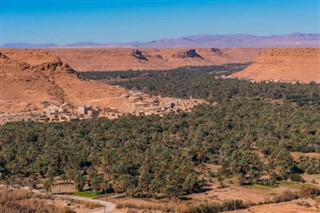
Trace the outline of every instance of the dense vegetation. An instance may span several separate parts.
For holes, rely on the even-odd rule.
[[[111,72],[82,72],[79,74],[85,78],[98,80],[107,79],[114,84],[122,86],[131,89],[141,90],[154,95],[159,95],[183,98],[189,98],[191,94],[195,98],[205,99],[211,102],[216,101],[220,102],[234,98],[257,98],[283,100],[290,102],[294,102],[300,105],[311,104],[320,105],[320,85],[315,83],[307,84],[302,84],[298,83],[294,84],[269,82],[253,83],[249,81],[234,79],[222,79],[221,76],[225,76],[245,68],[249,64],[226,64],[228,65],[197,67],[187,67],[166,71],[133,71]],[[117,79],[126,79],[120,81]]]
[[[104,72],[100,71],[78,72],[79,75],[84,78],[94,80],[109,80],[122,79],[145,78],[152,78],[167,77],[192,75],[205,74],[221,75],[221,74],[225,75],[229,75],[234,72],[240,71],[249,65],[249,63],[240,64],[239,62],[234,64],[219,65],[209,66],[193,66],[181,67],[170,70],[154,70],[132,71],[133,70],[125,71],[110,71]]]
[[[299,160],[300,160],[299,167],[304,171],[309,174],[320,174],[320,158],[316,158],[305,156],[301,156]]]
[[[198,72],[190,70],[186,72],[171,71],[175,73],[169,77],[163,75],[142,79],[116,82],[129,88],[143,89],[151,93],[181,97],[192,96],[205,99],[210,102],[217,101],[215,105],[210,104],[198,106],[191,113],[170,114],[164,117],[154,116],[141,117],[127,116],[115,120],[99,119],[74,123],[44,123],[24,122],[8,123],[0,127],[0,172],[2,181],[9,184],[25,183],[36,188],[40,178],[45,178],[44,187],[49,191],[55,176],[59,175],[66,181],[74,181],[78,190],[83,190],[86,184],[94,191],[106,191],[125,192],[131,196],[145,196],[177,198],[186,194],[201,191],[207,177],[227,178],[232,177],[240,184],[250,184],[256,182],[262,182],[261,177],[267,175],[268,179],[263,182],[270,185],[277,180],[288,179],[302,182],[301,173],[319,173],[318,160],[305,158],[295,163],[289,152],[320,152],[320,117],[319,102],[320,86],[315,84],[308,85],[276,83],[253,83],[231,79],[216,79],[217,75],[208,71]],[[220,171],[213,173],[204,168],[208,164],[220,165]],[[275,104],[262,100],[267,98],[285,100],[283,104]]]
[[[281,100],[290,102],[294,102],[300,105],[311,104],[316,104],[320,105],[320,86],[316,84],[310,84],[306,85],[298,84],[276,83],[270,83],[263,82],[259,84],[237,79],[217,79],[213,76],[207,75],[186,76],[168,77],[164,77],[160,80],[159,78],[141,79],[130,81],[115,82],[115,84],[123,86],[129,89],[138,89],[156,95],[161,94],[164,96],[187,98],[191,95],[195,98],[203,98],[209,101],[216,101],[220,102],[234,98],[241,98],[245,97],[250,98],[257,98]]]
[[[199,172],[198,168],[207,163],[217,164],[222,166],[218,176],[236,177],[240,184],[246,184],[256,181],[264,174],[269,174],[270,179],[288,179],[292,173],[300,173],[304,168],[295,163],[289,153],[291,151],[314,152],[319,151],[320,141],[319,137],[320,113],[316,108],[308,106],[298,107],[286,104],[281,106],[274,105],[257,100],[232,100],[228,104],[215,106],[203,105],[196,108],[190,113],[172,114],[162,118],[157,116],[141,117],[130,116],[114,120],[100,119],[75,123],[40,123],[26,122],[8,123],[0,128],[0,170],[3,179],[15,183],[26,181],[31,182],[36,182],[38,178],[37,174],[50,180],[55,176],[64,174],[69,180],[74,180],[79,190],[83,189],[85,183],[89,183],[93,190],[100,191],[106,188],[118,192],[125,191],[129,195],[138,195],[178,197],[186,193],[196,192],[200,190],[203,183],[199,178]]]

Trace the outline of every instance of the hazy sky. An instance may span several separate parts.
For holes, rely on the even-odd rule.
[[[172,38],[198,34],[247,34],[262,35],[283,34],[295,32],[314,33],[320,33],[320,0],[272,0],[240,0],[236,1],[192,0],[120,0],[116,1],[102,0],[1,0],[1,44],[16,42],[39,43],[52,42],[61,44],[85,41],[90,41],[103,43],[141,41],[149,41],[162,38]]]

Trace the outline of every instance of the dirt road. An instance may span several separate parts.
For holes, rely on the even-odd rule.
[[[70,198],[78,200],[80,200],[84,201],[97,203],[103,206],[102,208],[96,209],[94,209],[87,212],[89,213],[111,213],[115,211],[116,206],[117,205],[111,202],[103,201],[95,199],[82,197],[66,195],[53,195],[54,197],[65,198],[65,199]],[[46,194],[39,190],[33,189],[31,191],[37,194]],[[27,190],[30,190],[30,188],[28,187],[20,187]]]
[[[98,200],[96,199],[87,198],[75,196],[58,195],[54,195],[55,197],[66,198],[70,198],[80,200],[91,202],[94,202],[104,206],[103,208],[99,209],[95,209],[87,213],[110,213],[114,212],[115,208],[116,208],[116,204],[110,202]]]

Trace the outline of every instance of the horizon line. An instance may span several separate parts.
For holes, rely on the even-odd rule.
[[[3,46],[16,44],[16,45],[20,44],[33,45],[54,45],[58,47],[69,47],[66,45],[72,45],[84,43],[91,43],[97,45],[119,45],[142,44],[146,44],[157,41],[166,40],[184,39],[184,38],[196,36],[237,36],[235,35],[244,36],[264,37],[279,36],[290,35],[299,34],[303,34],[320,35],[320,32],[316,33],[310,32],[305,33],[303,32],[290,32],[292,33],[276,34],[261,35],[249,34],[242,33],[220,34],[211,34],[209,33],[193,34],[180,37],[172,37],[174,38],[166,37],[145,41],[137,41],[121,42],[117,41],[113,42],[98,42],[87,40],[70,42],[62,44],[59,44],[55,42],[51,41],[35,43],[25,42],[8,42],[0,45],[0,47],[4,47]]]

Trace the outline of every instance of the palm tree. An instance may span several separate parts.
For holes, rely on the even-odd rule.
[[[51,177],[51,178],[46,179],[44,183],[44,187],[48,194],[50,194],[52,191],[52,187],[54,184],[54,178]]]

